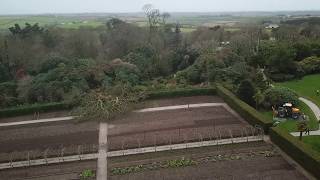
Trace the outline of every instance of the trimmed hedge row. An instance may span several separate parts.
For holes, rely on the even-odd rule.
[[[257,111],[249,105],[244,102],[238,98],[231,92],[218,83],[216,87],[218,95],[223,98],[226,103],[238,113],[247,121],[253,126],[258,125],[264,128],[265,133],[268,133],[269,128],[273,125],[272,121],[265,118]]]
[[[314,150],[310,147],[304,143],[298,140],[298,138],[291,136],[287,131],[283,130],[278,127],[272,127],[274,128],[270,128],[270,132],[269,132],[271,140],[274,143],[278,146],[291,157],[300,164],[304,168],[311,173],[318,179],[320,179],[320,153]]]
[[[272,127],[272,122],[269,120],[264,118],[260,113],[250,106],[236,97],[234,94],[222,86],[218,84],[217,87],[217,91],[218,95],[224,99],[224,101],[228,103],[230,107],[231,107],[235,110],[252,125],[256,125],[257,124],[263,127],[265,131],[269,133],[271,140],[274,143],[278,146],[291,157],[300,164],[308,171],[314,175],[318,179],[320,179],[320,153],[314,150],[310,147],[304,143],[300,141],[295,137],[291,136],[288,132],[277,127]]]
[[[61,110],[70,109],[72,106],[68,104],[61,102],[59,103],[55,103],[41,104],[37,104],[15,107],[11,108],[3,109],[0,110],[0,118],[7,117],[19,116],[20,115],[32,114],[36,112],[47,112],[57,110]]]
[[[20,106],[21,107],[16,107],[5,109],[1,109],[0,112],[0,118],[18,116],[23,115],[32,114],[36,112],[46,112],[58,110],[64,110],[72,108],[72,105],[62,102],[57,103],[39,104]],[[150,92],[147,97],[147,99],[169,98],[170,97],[188,96],[207,95],[213,95],[217,94],[215,88],[195,88],[193,89],[182,89],[163,91],[154,92]]]
[[[178,89],[174,90],[158,91],[148,93],[147,99],[153,99],[166,98],[177,97],[186,96],[184,97],[191,96],[209,95],[216,95],[216,89],[214,88],[195,88],[191,89]]]

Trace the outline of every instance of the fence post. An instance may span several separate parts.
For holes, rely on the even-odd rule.
[[[154,144],[155,152],[157,152],[156,145],[157,147],[157,135],[155,133],[154,140]]]
[[[32,165],[31,164],[30,157],[30,152],[28,150],[27,154],[28,166]]]
[[[10,153],[10,167],[13,167],[13,153]]]
[[[124,140],[122,140],[122,147],[123,157],[125,155],[124,148]]]
[[[81,145],[78,145],[78,154],[80,161],[82,160],[81,155]]]
[[[231,138],[232,144],[234,143],[232,131],[229,129],[229,133]]]
[[[246,139],[248,143],[248,133],[246,128],[244,129],[246,134]]]
[[[203,139],[201,133],[197,134],[199,135],[200,145],[200,147],[203,146]]]
[[[65,149],[64,146],[61,150],[61,154],[62,162],[64,162],[64,151]]]
[[[141,147],[141,143],[139,138],[137,139],[138,145],[139,150]]]
[[[253,136],[255,136],[254,132],[254,128],[252,127],[250,127],[252,135]]]
[[[48,162],[47,157],[48,149],[48,147],[44,152],[44,158],[47,166]]]
[[[188,135],[184,134],[184,142],[186,146],[186,150],[188,148],[187,145],[187,136]]]

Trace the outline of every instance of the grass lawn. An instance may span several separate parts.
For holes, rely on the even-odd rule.
[[[301,100],[300,102],[300,107],[299,105],[300,110],[308,116],[309,116],[308,127],[309,125],[310,130],[317,130],[319,129],[319,125],[315,116],[311,109],[304,103]],[[279,127],[288,131],[289,132],[296,132],[297,130],[297,122],[299,121],[291,119],[287,119],[287,121],[283,122],[278,125]],[[272,111],[262,111],[261,113],[267,118],[273,120],[273,118]]]
[[[316,74],[314,75],[310,75],[306,76],[300,80],[295,80],[282,83],[278,83],[277,85],[287,87],[297,92],[300,96],[305,97],[309,99],[315,103],[320,107],[320,96],[317,96],[316,91],[316,90],[320,90],[320,74]]]
[[[303,142],[309,145],[315,150],[319,152],[320,152],[320,136],[304,136],[302,139]]]

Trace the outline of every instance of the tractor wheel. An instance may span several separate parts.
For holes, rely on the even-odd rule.
[[[293,113],[292,116],[292,118],[296,120],[299,119],[300,115],[301,114],[295,113]]]
[[[278,115],[280,118],[285,118],[286,117],[286,113],[284,112],[279,112]]]

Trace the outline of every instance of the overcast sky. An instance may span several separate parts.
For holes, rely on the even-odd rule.
[[[175,12],[205,12],[228,11],[268,11],[291,10],[320,10],[320,0],[0,0],[0,14],[28,14],[51,13],[66,13],[89,12],[140,12],[143,5],[149,3],[150,3],[162,11]]]

